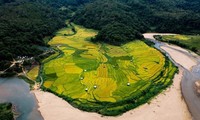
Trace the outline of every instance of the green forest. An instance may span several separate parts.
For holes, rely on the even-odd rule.
[[[196,34],[200,32],[200,0],[0,0],[0,72],[11,65],[10,61],[18,56],[25,56],[32,57],[42,53],[44,51],[40,48],[45,46],[48,47],[44,38],[49,37],[53,37],[55,32],[56,31],[64,26],[67,19],[77,24],[82,25],[88,28],[99,30],[99,33],[91,40],[94,42],[104,42],[116,45],[120,45],[136,39],[143,39],[142,33],[149,32],[168,32],[190,34]]]
[[[3,103],[5,104],[1,103],[0,104],[0,120],[13,120],[12,106],[12,104],[10,103]]]

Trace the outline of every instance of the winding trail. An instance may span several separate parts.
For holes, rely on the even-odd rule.
[[[194,87],[194,83],[198,80],[200,80],[200,58],[199,56],[180,47],[174,45],[170,45],[165,43],[160,42],[155,40],[153,36],[156,35],[175,35],[173,34],[169,34],[151,33],[147,33],[145,34],[144,35],[145,39],[149,40],[155,43],[156,48],[160,49],[162,51],[166,52],[179,68],[180,70],[181,68],[184,72],[181,83],[181,87],[182,93],[186,102],[191,113],[192,117],[193,120],[199,120],[200,118],[200,97],[198,97],[195,91]]]

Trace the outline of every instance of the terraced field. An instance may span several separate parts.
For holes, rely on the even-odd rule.
[[[75,35],[67,30],[63,29],[57,33],[57,35],[48,43],[53,47],[60,50],[61,54],[55,57],[50,56],[48,61],[48,57],[43,64],[43,70],[44,88],[58,95],[66,100],[74,106],[87,111],[94,111],[104,115],[118,115],[150,100],[150,99],[172,83],[172,79],[177,69],[165,56],[155,49],[149,46],[142,41],[139,40],[125,44],[121,46],[116,46],[105,44],[95,44],[90,41],[91,37],[95,36],[98,32],[93,30],[84,28],[73,24],[76,31]]]
[[[35,81],[38,75],[39,71],[39,66],[34,66],[27,74],[27,75],[31,81],[32,80]]]

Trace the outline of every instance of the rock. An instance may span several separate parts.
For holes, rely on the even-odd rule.
[[[199,88],[200,88],[200,81],[196,81],[195,84],[196,87]]]
[[[198,81],[196,81],[195,84],[195,89],[196,93],[200,96],[200,80]]]
[[[88,89],[88,88],[86,88],[85,90],[87,93]]]

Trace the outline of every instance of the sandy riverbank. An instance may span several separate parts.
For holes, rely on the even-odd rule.
[[[161,46],[161,50],[162,49],[168,53],[174,61],[185,68],[189,70],[194,66],[197,65],[197,61],[194,58],[194,56],[199,56],[195,54],[188,51],[187,50],[175,45],[170,44],[172,45],[170,45],[166,43],[165,42],[163,46]],[[156,35],[175,35],[177,34],[165,33],[146,33],[144,34],[143,34],[146,39],[149,39],[154,41],[155,40],[153,36]]]
[[[152,100],[150,104],[145,104],[133,110],[127,112],[120,116],[116,117],[101,117],[101,115],[94,113],[90,113],[81,111],[73,107],[65,101],[51,93],[40,91],[33,91],[35,94],[39,104],[39,110],[45,120],[53,120],[57,119],[62,120],[80,120],[78,119],[89,120],[169,120],[167,119],[174,120],[191,120],[191,117],[188,110],[186,105],[181,95],[180,84],[181,78],[183,73],[180,69],[180,73],[175,76],[173,85],[162,93],[157,96]]]
[[[196,65],[197,65],[197,61],[196,61],[189,56],[183,53],[188,53],[188,51],[186,51],[183,49],[179,47],[171,45],[170,46],[168,45],[165,46],[161,46],[161,50],[162,49],[168,53],[174,61],[182,66],[188,70],[191,70],[192,67]]]
[[[154,37],[152,36],[157,35],[175,35],[177,34],[169,33],[147,33],[143,34],[143,35],[145,39],[150,39],[154,40]]]
[[[129,111],[120,116],[114,117],[103,117],[100,115],[96,113],[92,113],[81,111],[80,110],[73,107],[65,101],[51,93],[40,91],[33,91],[35,94],[39,104],[39,110],[44,118],[46,120],[53,120],[57,119],[62,120],[77,120],[81,119],[86,120],[169,120],[167,119],[174,120],[190,120],[192,119],[184,100],[183,99],[181,93],[181,88],[180,83],[182,78],[183,72],[184,71],[180,69],[180,70],[179,74],[175,75],[173,85],[151,100],[150,104],[145,104],[135,109]],[[187,55],[183,54],[180,53],[182,52],[177,52],[177,50],[164,46],[163,45],[162,49],[168,52],[175,61],[179,63],[183,66],[189,69],[194,65],[196,64],[196,62],[192,60],[189,59]],[[148,38],[152,39],[153,34],[151,34],[144,38]],[[183,61],[187,60],[187,62]],[[182,48],[177,48],[180,49]]]

